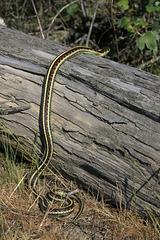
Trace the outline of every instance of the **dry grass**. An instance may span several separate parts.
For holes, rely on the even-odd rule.
[[[95,240],[159,240],[159,234],[153,223],[139,217],[135,212],[124,209],[124,211],[120,206],[116,209],[104,203],[103,199],[101,202],[96,200],[96,197],[81,190],[78,193],[84,202],[84,210],[77,222],[72,228],[62,234],[61,231],[65,225],[69,223],[75,213],[65,218],[57,218],[42,214],[38,206],[38,201],[27,188],[27,184],[25,182],[26,176],[29,171],[23,164],[15,164],[16,156],[10,144],[5,141],[3,143],[5,154],[0,154],[0,191],[1,189],[0,197],[0,240],[29,240],[33,239],[50,240],[50,239],[59,240],[63,239],[65,240],[74,239],[81,240],[86,240],[90,239]],[[56,175],[51,171],[45,171],[45,177],[38,182],[38,191],[43,195],[45,194],[44,189],[47,191],[48,187],[61,185],[63,188],[73,190],[77,188],[77,187],[74,183],[63,178],[60,174]],[[10,209],[3,209],[1,206],[4,206],[25,211],[33,212],[35,214],[27,214],[24,212],[18,211],[14,211]],[[76,206],[76,211],[78,211],[78,206]]]
[[[56,240],[65,239],[85,239],[128,240],[158,240],[159,236],[156,230],[153,226],[153,224],[146,220],[142,219],[133,212],[128,210],[116,209],[104,203],[103,201],[99,202],[93,196],[83,191],[78,192],[84,201],[84,209],[83,213],[78,220],[77,226],[75,226],[63,234],[60,231],[72,216],[57,219],[53,217],[51,218],[47,216],[26,214],[22,212],[18,212],[10,210],[0,210],[1,219],[0,222],[0,239],[5,240],[17,240],[21,239],[25,240],[34,239],[48,240],[52,239]],[[31,211],[37,214],[41,214],[37,202],[29,191],[23,180],[27,169],[21,169],[16,166],[12,167],[15,168],[10,177],[8,177],[6,167],[4,163],[5,159],[1,157],[0,180],[1,195],[0,196],[0,202],[2,206],[6,206],[12,208],[21,209],[27,211]],[[77,187],[71,182],[66,183],[65,179],[65,185],[70,186],[68,187],[74,189]],[[40,185],[46,184],[46,179],[53,177],[48,174]],[[64,180],[61,175],[61,180],[63,183]],[[57,184],[57,180],[53,182]],[[58,179],[55,175],[55,179]]]

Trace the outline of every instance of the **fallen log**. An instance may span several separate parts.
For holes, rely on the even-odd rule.
[[[63,172],[83,185],[101,193],[114,204],[121,201],[123,205],[136,206],[136,210],[142,214],[146,214],[146,208],[159,215],[160,211],[160,187],[159,183],[160,173],[160,113],[159,109],[160,103],[160,78],[146,72],[96,56],[80,54],[62,65],[57,75],[53,93],[51,121],[53,131],[54,147],[54,155],[53,164]],[[1,117],[7,129],[18,137],[25,154],[25,149],[30,155],[34,152],[31,142],[37,142],[37,148],[41,150],[42,144],[40,138],[40,123],[39,114],[43,79],[52,60],[67,48],[52,41],[44,40],[1,26],[0,27],[0,95]]]

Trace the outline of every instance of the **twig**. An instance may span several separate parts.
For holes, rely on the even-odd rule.
[[[76,190],[68,192],[66,195],[66,201],[68,198],[69,197],[72,195],[77,193],[78,192],[77,188]]]
[[[45,39],[45,36],[44,36],[41,24],[38,14],[38,12],[37,11],[33,0],[31,0],[33,6],[37,19],[39,26],[41,34],[43,39]]]
[[[14,221],[4,234],[5,235],[7,235],[10,231],[12,227],[13,229],[13,226],[17,223],[17,219],[16,221]]]
[[[111,0],[109,0],[109,2],[111,10],[111,16],[113,28],[115,36],[116,47],[117,51],[118,60],[119,62],[119,53],[118,42],[116,28],[114,22],[113,12]]]
[[[14,189],[11,194],[9,198],[12,198],[13,195],[20,185],[25,178],[27,174],[25,175],[24,175]]]
[[[79,0],[74,0],[76,1],[73,1],[69,3],[59,10],[59,11],[52,20],[52,21],[47,31],[47,36],[48,38],[48,34],[51,28],[59,14],[65,9],[72,4],[77,3],[75,2],[79,2]]]
[[[95,19],[97,11],[98,5],[98,0],[96,2],[95,12],[94,10],[94,12],[91,23],[88,34],[86,44],[87,47],[89,45],[89,41],[92,30]]]
[[[86,2],[86,0],[80,0],[81,9],[83,14],[83,17],[86,18],[87,18],[89,14],[88,9]]]
[[[86,18],[86,12],[84,6],[84,0],[80,0],[81,9],[83,14],[83,17]]]
[[[154,64],[155,62],[160,60],[160,56],[153,58],[150,60],[144,63],[139,66],[138,65],[138,69],[141,69],[151,64]]]

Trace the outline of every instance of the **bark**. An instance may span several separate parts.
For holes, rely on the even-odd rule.
[[[110,199],[113,204],[120,201],[128,206],[135,206],[138,212],[145,214],[147,207],[151,212],[155,211],[159,216],[160,200],[160,180],[160,112],[159,108],[160,102],[160,78],[146,72],[96,56],[83,54],[79,54],[62,65],[56,77],[52,102],[51,124],[53,132],[55,158],[52,163],[70,177],[76,180],[83,185],[103,194],[106,199]],[[13,133],[12,138],[17,135],[23,149],[34,156],[35,150],[30,142],[36,142],[37,149],[41,149],[40,132],[40,123],[39,114],[43,79],[52,60],[67,48],[52,41],[40,39],[0,26],[0,102],[3,122],[8,130]]]

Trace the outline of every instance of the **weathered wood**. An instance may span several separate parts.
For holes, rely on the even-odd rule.
[[[160,78],[156,76],[134,68],[111,61],[107,59],[91,55],[86,55],[80,54],[63,64],[60,69],[57,76],[54,90],[52,112],[52,126],[53,130],[55,158],[53,163],[65,173],[74,178],[84,185],[101,192],[114,203],[119,202],[120,196],[117,189],[122,190],[122,204],[127,203],[127,206],[136,204],[136,208],[138,212],[145,213],[145,207],[152,211],[156,211],[159,215],[160,202],[158,198],[160,195],[159,175],[160,167],[160,112],[159,108],[160,104]],[[8,111],[8,115],[3,115],[5,125],[13,132],[20,136],[23,144],[28,151],[32,152],[31,147],[25,137],[34,142],[36,133],[38,133],[37,145],[41,150],[41,142],[39,136],[39,113],[43,78],[51,61],[67,48],[51,41],[39,39],[11,29],[0,27],[0,102],[4,112],[7,106],[14,107]],[[1,103],[10,99],[15,99],[5,104]]]

